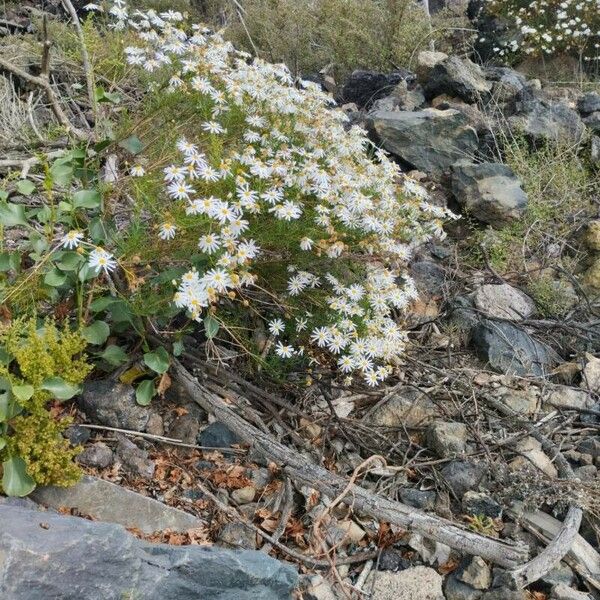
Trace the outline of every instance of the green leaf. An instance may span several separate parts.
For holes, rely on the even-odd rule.
[[[179,340],[180,341],[175,341],[173,344],[173,355],[176,357],[180,357],[184,350],[184,346],[183,342]]]
[[[151,401],[153,397],[156,393],[153,380],[143,380],[138,386],[136,390],[136,400],[139,405],[143,406],[147,406]]]
[[[144,363],[155,372],[159,374],[163,374],[168,370],[170,362],[169,355],[164,347],[160,347],[155,350],[144,354]]]
[[[19,193],[23,195],[28,196],[34,192],[36,188],[35,184],[29,180],[25,179],[17,181],[16,188]]]
[[[12,398],[12,393],[10,381],[6,378],[0,376],[0,422],[6,421],[10,416],[10,407],[9,405]]]
[[[55,398],[59,400],[67,400],[72,398],[81,391],[81,387],[69,383],[60,377],[51,377],[45,379],[42,383],[41,388],[52,393]]]
[[[50,169],[50,173],[53,181],[57,186],[66,187],[70,184],[73,177],[73,166],[69,164],[62,163],[55,161]]]
[[[26,462],[20,457],[14,456],[3,463],[3,472],[2,485],[4,492],[7,496],[14,496],[21,497],[26,496],[34,490],[36,486],[35,481],[26,473]]]
[[[18,204],[4,202],[0,204],[0,222],[4,227],[19,226],[23,226],[27,225],[27,220],[25,214],[25,210],[23,206]]]
[[[20,267],[21,259],[19,252],[0,252],[0,272],[14,271],[18,271]]]
[[[126,352],[120,347],[115,345],[108,345],[100,355],[98,356],[113,366],[119,366],[123,364],[128,361],[128,356]]]
[[[9,193],[5,190],[0,190],[0,201],[5,201],[8,199],[9,195]]]
[[[209,340],[215,337],[218,332],[220,328],[219,322],[213,317],[209,315],[204,319],[204,323],[205,331],[206,335]]]
[[[106,238],[106,228],[101,218],[99,217],[95,217],[90,220],[88,227],[88,232],[91,238],[94,243],[99,244],[105,242]]]
[[[90,305],[90,310],[93,312],[100,312],[106,310],[109,306],[117,301],[117,299],[111,296],[103,296],[94,300]]]
[[[94,345],[100,345],[105,343],[110,333],[110,327],[105,321],[96,321],[82,330],[82,334],[85,340]]]
[[[100,86],[95,89],[95,97],[98,102],[107,102],[115,104],[119,103],[121,99],[119,94],[115,93],[107,92]]]
[[[44,283],[52,287],[59,287],[65,283],[67,276],[57,268],[53,268],[53,269],[47,272],[44,278]]]
[[[77,192],[73,196],[74,206],[77,208],[81,208],[92,209],[100,207],[101,203],[101,196],[99,192],[93,188],[89,190],[81,190]]]
[[[6,445],[6,439],[2,437],[0,437],[0,450],[2,450]]]
[[[12,385],[12,392],[16,399],[21,402],[24,402],[28,400],[33,396],[34,392],[34,386],[27,384],[21,385]]]
[[[73,251],[65,251],[59,255],[59,257],[55,264],[60,270],[65,271],[74,271],[78,269],[80,265],[84,262],[84,257],[78,253]]]
[[[0,346],[0,363],[4,366],[8,366],[12,360],[12,358],[4,346]]]
[[[143,149],[143,145],[140,139],[136,136],[132,135],[132,136],[120,141],[118,145],[130,153],[134,155],[139,154]]]

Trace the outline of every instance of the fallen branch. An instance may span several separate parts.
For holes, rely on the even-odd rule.
[[[380,521],[388,522],[419,533],[428,538],[445,544],[459,551],[482,557],[504,567],[515,568],[528,559],[528,547],[524,544],[517,544],[477,534],[455,524],[450,521],[374,494],[356,485],[352,485],[348,491],[349,501],[355,508]],[[305,456],[287,448],[237,415],[223,400],[212,393],[199,383],[179,361],[174,361],[175,375],[194,401],[215,416],[241,438],[251,444],[277,465],[291,478],[315,489],[331,498],[335,498],[345,490],[349,481],[308,460]]]
[[[1,56],[0,57],[0,67],[10,72],[24,80],[44,90],[49,101],[53,112],[57,120],[65,129],[69,133],[80,140],[84,140],[88,138],[87,134],[72,125],[65,113],[60,105],[59,99],[51,85],[48,77],[34,76],[20,68]]]

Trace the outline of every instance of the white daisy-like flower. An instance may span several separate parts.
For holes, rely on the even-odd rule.
[[[303,237],[300,242],[300,248],[304,251],[309,251],[313,248],[314,241],[308,237]]]
[[[160,226],[159,233],[159,238],[163,240],[172,240],[175,236],[177,228],[175,225],[169,222],[165,222]]]
[[[95,269],[98,273],[101,271],[108,273],[112,271],[116,268],[117,263],[112,254],[103,249],[98,247],[91,251],[88,258],[88,264],[90,268]]]
[[[277,336],[281,334],[285,329],[285,325],[283,321],[279,318],[275,318],[268,323],[268,330],[272,335]]]
[[[64,248],[70,249],[74,249],[78,247],[85,236],[81,231],[75,230],[71,230],[64,235],[61,239],[61,243]]]
[[[291,358],[294,354],[294,350],[293,346],[289,345],[285,345],[280,341],[278,341],[275,348],[275,351],[277,355],[283,358]]]
[[[202,124],[202,129],[212,134],[221,134],[225,132],[225,128],[216,121],[207,121]]]
[[[200,237],[198,245],[200,249],[208,254],[212,254],[220,248],[221,244],[220,237],[215,234],[207,234]]]
[[[141,177],[145,175],[145,169],[140,165],[134,165],[130,170],[130,175],[134,177]]]

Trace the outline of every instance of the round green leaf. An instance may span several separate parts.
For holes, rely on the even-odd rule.
[[[12,392],[15,397],[18,401],[24,402],[28,400],[33,396],[34,392],[34,386],[27,384],[21,385],[12,385]]]
[[[99,192],[94,189],[89,190],[81,190],[77,192],[73,195],[73,203],[76,208],[81,208],[92,209],[100,207],[101,203],[101,197]]]
[[[110,329],[107,323],[103,321],[96,321],[82,330],[82,334],[84,338],[89,344],[100,345],[105,343],[110,333]]]
[[[16,188],[19,193],[23,195],[28,196],[34,192],[36,188],[35,184],[29,180],[25,179],[17,181]]]
[[[41,388],[52,393],[55,398],[59,400],[66,400],[70,399],[82,391],[81,390],[80,386],[76,386],[67,382],[60,377],[52,377],[45,379],[42,383]]]
[[[139,405],[143,406],[147,406],[151,401],[156,392],[153,380],[145,380],[140,383],[136,389],[136,400]]]
[[[25,210],[22,205],[6,202],[2,202],[0,205],[0,222],[4,227],[19,226],[27,226],[27,220],[25,214]]]
[[[62,272],[56,268],[54,268],[47,272],[44,278],[44,283],[52,287],[59,287],[65,283],[67,276]]]
[[[78,269],[80,265],[85,261],[84,257],[78,253],[73,251],[66,251],[61,253],[60,257],[55,264],[63,271],[74,271]]]
[[[159,374],[163,374],[168,370],[170,362],[168,353],[164,347],[158,347],[155,351],[146,353],[144,355],[144,363],[155,372]]]
[[[113,366],[119,366],[124,363],[128,361],[128,356],[126,352],[120,347],[115,345],[110,345],[105,348],[103,352],[99,354],[99,357],[103,359]]]
[[[60,163],[55,162],[51,167],[50,172],[53,181],[57,186],[65,187],[69,185],[73,177],[73,169],[72,165],[68,164]]]
[[[204,323],[205,331],[207,338],[210,339],[214,338],[218,332],[220,328],[219,322],[213,317],[209,315],[204,319]]]
[[[120,141],[118,145],[134,155],[139,154],[143,149],[143,144],[137,136],[131,136],[121,141]]]
[[[3,472],[2,485],[4,492],[7,496],[14,496],[21,497],[26,496],[34,490],[36,485],[33,479],[26,473],[26,462],[20,457],[14,456],[3,463]]]

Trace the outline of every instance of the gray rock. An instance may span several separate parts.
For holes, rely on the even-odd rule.
[[[594,133],[596,134],[600,133],[600,111],[596,111],[587,117],[583,119],[583,123]]]
[[[66,437],[73,446],[82,445],[86,443],[90,439],[91,433],[90,429],[76,425],[72,425],[67,428],[63,433],[64,437]]]
[[[557,470],[549,456],[543,451],[541,443],[531,436],[518,440],[515,449],[519,454],[510,464],[513,468],[518,469],[525,465],[527,460],[546,474],[549,478],[556,478],[558,474]]]
[[[534,301],[523,292],[507,284],[486,284],[478,288],[474,294],[474,303],[477,309],[483,312],[488,316],[515,321],[528,318],[535,312],[536,308]]]
[[[439,456],[443,458],[453,454],[461,453],[465,451],[467,438],[467,428],[464,423],[456,422],[452,422],[436,421],[430,425],[427,431],[427,442],[429,447]]]
[[[463,510],[466,514],[476,516],[483,515],[494,519],[499,518],[502,514],[502,507],[492,498],[487,493],[472,491],[467,491],[462,498],[462,506]]]
[[[508,165],[497,163],[480,163],[478,164],[458,164],[453,167],[451,180],[452,192],[459,204],[469,213],[481,221],[489,224],[497,228],[522,217],[527,206],[528,199],[526,194],[521,188],[520,182]]]
[[[401,389],[385,403],[377,407],[373,413],[368,416],[366,420],[371,424],[376,426],[395,427],[416,427],[425,424],[434,419],[437,415],[437,408],[430,398],[425,394],[411,387],[401,388]]]
[[[456,56],[451,56],[436,64],[431,71],[428,81],[424,85],[425,94],[429,99],[442,94],[457,97],[469,103],[474,103],[488,95],[491,90],[491,83],[486,80],[481,67],[467,59],[461,59]]]
[[[77,457],[77,462],[87,467],[101,469],[107,468],[113,464],[114,460],[114,455],[111,449],[104,442],[98,442],[84,449]]]
[[[590,480],[595,478],[597,474],[597,470],[596,466],[592,465],[585,465],[574,469],[574,473],[575,477],[583,481]]]
[[[246,486],[235,490],[231,493],[231,497],[233,501],[240,505],[243,504],[247,504],[253,501],[256,494],[256,489],[252,486]]]
[[[399,550],[392,548],[385,548],[381,553],[377,568],[382,571],[392,571],[397,572],[408,568],[412,565],[409,560],[403,557]]]
[[[553,600],[592,600],[592,596],[590,594],[576,590],[569,586],[563,583],[560,583],[552,587],[550,599]]]
[[[198,443],[202,446],[212,448],[228,448],[235,444],[239,444],[243,441],[223,423],[216,421],[203,430],[198,437]]]
[[[457,579],[456,573],[452,572],[446,579],[444,590],[446,600],[480,600],[483,594],[482,590],[477,590]]]
[[[540,101],[535,101],[528,107],[527,112],[509,118],[508,121],[511,128],[523,133],[533,142],[549,142],[577,144],[582,140],[585,132],[585,127],[578,113],[563,103],[546,104]]]
[[[400,498],[403,503],[413,507],[425,510],[429,510],[431,511],[435,509],[436,496],[436,492],[432,490],[419,490],[412,488],[400,488]]]
[[[119,435],[116,449],[116,453],[125,471],[131,475],[145,479],[152,479],[155,469],[155,463],[148,457],[148,453],[140,448],[130,440],[124,436]]]
[[[442,589],[443,578],[432,568],[421,566],[415,566],[399,572],[385,571],[372,572],[367,581],[367,585],[373,585],[371,599],[376,600],[444,600]]]
[[[108,379],[104,380],[93,380],[85,384],[83,392],[77,401],[78,406],[87,416],[89,420],[104,425],[138,431],[144,431],[148,422],[150,412],[148,408],[137,405],[135,398],[135,389],[131,386]]]
[[[582,116],[587,116],[597,111],[600,111],[600,95],[596,92],[588,92],[579,98],[577,102],[577,109]]]
[[[230,523],[226,523],[221,529],[218,536],[219,542],[228,546],[236,548],[254,549],[257,547],[256,538],[256,534],[251,530],[239,522],[232,522]]]
[[[492,80],[492,96],[495,102],[504,103],[512,101],[521,94],[522,94],[527,85],[527,80],[522,74],[512,69],[505,67],[488,67],[484,69],[487,80]]]
[[[489,588],[492,582],[492,574],[489,566],[480,556],[474,556],[464,567],[457,576],[459,580],[477,590],[485,590]]]
[[[409,268],[411,275],[415,281],[418,290],[423,293],[430,295],[437,295],[442,293],[446,279],[446,274],[444,268],[434,261],[428,260],[420,260],[412,263]]]
[[[169,437],[180,440],[188,444],[195,444],[200,430],[200,425],[198,419],[192,414],[188,413],[177,417],[171,424],[169,428]]]
[[[442,469],[441,473],[450,488],[459,499],[468,491],[477,489],[487,473],[487,466],[483,463],[478,463],[470,461],[452,461]]]
[[[499,322],[483,319],[472,331],[471,340],[481,358],[487,362],[491,368],[497,371],[512,375],[546,377],[560,361],[560,357],[548,346],[532,337],[520,327],[508,322]]]
[[[600,136],[592,135],[591,140],[591,144],[590,157],[592,162],[600,165]]]
[[[423,107],[426,101],[422,89],[418,86],[410,90],[405,80],[394,87],[390,94],[373,102],[370,111],[413,111]]]
[[[158,501],[104,480],[85,475],[76,485],[67,488],[59,487],[38,487],[30,496],[35,502],[55,510],[63,509],[75,509],[78,513],[88,515],[97,520],[113,522],[128,528],[135,528],[147,534],[160,530],[169,529],[176,531],[182,531],[203,526],[203,521],[188,513],[163,504]]]
[[[435,66],[447,59],[448,55],[442,52],[430,51],[420,51],[417,56],[415,72],[418,81],[422,84],[427,83]]]
[[[542,398],[542,407],[548,410],[553,408],[572,409],[578,410],[591,408],[594,402],[589,393],[585,390],[570,387],[562,385],[555,385],[548,389],[548,395]]]
[[[540,581],[548,586],[552,586],[560,584],[571,586],[575,584],[576,580],[575,574],[569,566],[563,562],[561,562],[548,573]]]
[[[164,436],[164,423],[162,418],[159,414],[155,413],[151,413],[148,420],[146,427],[146,432],[155,435]]]
[[[577,447],[580,452],[584,453],[589,454],[594,458],[600,457],[600,437],[587,437],[580,442]]]
[[[143,598],[147,600],[194,600],[198,598],[209,598],[217,600],[288,600],[298,577],[294,569],[260,552],[236,551],[204,546],[171,546],[147,543],[132,536],[120,525],[92,521],[48,512],[42,513],[23,508],[0,505],[0,555],[4,556],[0,564],[0,597],[12,600],[46,600],[57,597],[63,600]]]
[[[414,81],[415,77],[410,71],[404,70],[400,70],[387,74],[372,71],[360,70],[354,70],[344,84],[340,94],[337,99],[339,104],[355,103],[359,108],[368,107],[376,100],[390,94],[390,93],[397,84],[404,80]]]
[[[486,592],[481,596],[481,600],[528,600],[529,596],[525,592],[521,590],[511,590],[504,587],[495,589]]]
[[[257,468],[253,468],[248,470],[248,475],[253,484],[257,489],[261,489],[265,487],[271,481],[272,477],[271,470],[270,472],[268,468],[261,467]]]
[[[458,162],[475,154],[478,144],[477,132],[469,125],[465,116],[456,110],[443,111],[432,108],[428,108],[420,111],[397,112],[375,111],[368,116],[368,126],[385,149],[415,168],[425,172],[434,177],[438,177],[447,169]]]

